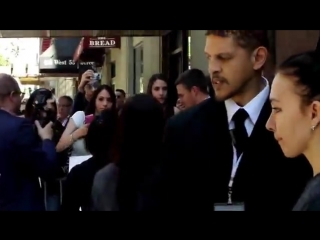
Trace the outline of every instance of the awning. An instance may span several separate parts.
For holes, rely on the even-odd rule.
[[[45,52],[40,55],[39,60],[39,72],[45,74],[68,73],[72,74],[75,73],[75,74],[79,73],[80,68],[90,69],[95,62],[83,62],[78,64],[73,61],[73,55],[78,45],[81,38],[62,38],[60,39],[54,39],[52,44]]]
[[[132,36],[130,37],[139,36],[162,36],[172,30],[0,30],[0,38],[30,38],[35,37],[42,38],[46,37],[55,38],[60,38],[89,36],[92,37],[101,36],[105,37],[112,36]]]
[[[75,62],[79,60],[83,52],[88,49],[96,49],[115,48],[120,48],[121,46],[121,37],[82,37],[80,41],[78,46],[75,52],[74,51],[73,59]]]

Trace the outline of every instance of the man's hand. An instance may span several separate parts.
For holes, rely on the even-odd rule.
[[[42,140],[46,140],[47,139],[51,140],[53,135],[53,131],[52,127],[53,123],[51,122],[49,122],[43,129],[41,126],[39,122],[39,120],[38,122],[36,119],[35,124],[37,128],[37,131],[39,136]]]
[[[74,141],[75,140],[77,140],[86,136],[88,131],[89,124],[86,124],[76,130],[73,134]]]
[[[82,74],[80,83],[78,87],[78,91],[83,92],[84,90],[84,86],[93,79],[94,74],[93,70],[90,69],[88,70]]]

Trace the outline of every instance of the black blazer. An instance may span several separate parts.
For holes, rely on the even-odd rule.
[[[229,129],[226,110],[224,102],[218,102],[211,98],[191,109],[180,113],[169,120],[166,131],[165,140],[166,157],[163,162],[162,171],[163,182],[162,189],[163,193],[162,206],[165,210],[212,211],[214,203],[227,203],[228,184],[231,172],[233,159],[233,150]],[[288,159],[284,156],[272,133],[267,130],[265,126],[271,112],[271,105],[267,100],[261,112],[250,137],[249,148],[244,151],[233,185],[233,202],[244,202],[247,211],[291,210],[302,192],[306,184],[312,177],[312,168],[304,156],[292,159]]]

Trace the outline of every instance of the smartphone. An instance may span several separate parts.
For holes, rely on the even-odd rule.
[[[90,124],[94,119],[94,115],[93,114],[85,116],[85,124]]]
[[[94,73],[93,78],[91,78],[95,81],[100,81],[101,79],[100,74],[98,73]]]

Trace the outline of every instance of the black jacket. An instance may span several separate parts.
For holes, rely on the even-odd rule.
[[[64,211],[79,211],[80,206],[83,211],[91,211],[92,207],[91,200],[91,191],[95,175],[100,169],[106,165],[106,160],[96,159],[93,157],[74,167],[67,176],[67,178],[64,186],[64,190],[62,203],[61,210]]]

